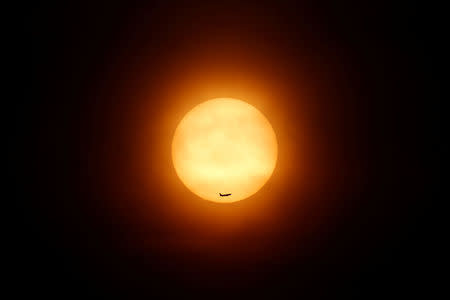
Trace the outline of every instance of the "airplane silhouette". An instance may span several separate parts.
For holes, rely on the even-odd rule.
[[[224,194],[220,193],[218,194],[222,197],[226,196],[230,196],[231,194],[232,193]]]

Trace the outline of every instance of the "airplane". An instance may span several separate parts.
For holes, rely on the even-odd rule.
[[[231,194],[232,193],[224,194],[220,193],[218,194],[222,197],[226,196],[230,196]]]

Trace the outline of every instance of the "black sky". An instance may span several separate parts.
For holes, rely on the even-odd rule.
[[[307,298],[333,298],[337,295],[361,299],[368,295],[383,297],[425,292],[422,268],[428,264],[422,250],[426,232],[423,225],[423,205],[430,198],[425,189],[431,170],[427,164],[429,146],[430,98],[437,98],[437,89],[433,82],[432,59],[425,55],[427,32],[421,23],[421,8],[414,4],[396,5],[389,3],[320,3],[260,2],[253,4],[156,1],[138,5],[129,1],[95,2],[66,1],[36,5],[26,27],[32,34],[31,56],[32,82],[30,96],[18,105],[16,120],[20,154],[17,201],[21,203],[26,227],[24,254],[24,278],[37,292],[54,295],[118,294],[127,296],[180,295],[273,295],[282,300],[286,294]],[[132,198],[144,198],[140,179],[125,137],[131,134],[138,105],[132,96],[139,94],[144,86],[159,97],[170,84],[171,71],[185,52],[190,61],[200,60],[206,48],[216,53],[204,61],[223,60],[230,78],[237,75],[242,60],[248,63],[248,72],[279,74],[287,95],[297,95],[306,83],[315,93],[314,103],[309,103],[312,126],[318,141],[316,160],[327,157],[320,170],[320,187],[306,195],[312,204],[305,210],[300,206],[296,178],[290,178],[290,189],[283,192],[276,216],[286,224],[280,229],[251,236],[259,222],[248,221],[248,229],[223,239],[230,251],[198,250],[176,245],[192,238],[188,233],[177,233],[173,226],[176,216],[158,202],[166,197],[155,179],[149,221],[129,220],[135,208],[126,203]],[[154,97],[149,99],[155,110],[149,115],[158,116],[169,104]],[[286,100],[288,107],[301,107],[294,96]],[[194,221],[190,228],[201,232],[201,226]],[[145,251],[135,251],[149,243],[154,246]],[[202,236],[205,240],[224,237]],[[300,131],[292,125],[289,133]],[[305,225],[314,228],[305,234]]]

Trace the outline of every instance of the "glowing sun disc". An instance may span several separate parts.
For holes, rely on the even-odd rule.
[[[172,143],[172,159],[177,174],[186,187],[195,194],[204,199],[216,202],[227,203],[242,200],[254,194],[261,189],[271,176],[276,165],[278,148],[275,133],[270,123],[260,111],[246,102],[231,98],[217,98],[202,103],[196,106],[183,117],[175,131]]]

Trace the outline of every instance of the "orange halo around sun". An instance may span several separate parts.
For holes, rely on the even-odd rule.
[[[249,197],[259,191],[272,175],[277,161],[278,146],[275,133],[270,123],[262,113],[254,107],[243,101],[231,98],[217,98],[199,104],[186,114],[177,127],[172,142],[172,159],[177,174],[186,187],[195,194],[204,199],[216,202],[227,203],[239,201]],[[228,196],[221,196],[220,194],[231,194]]]

